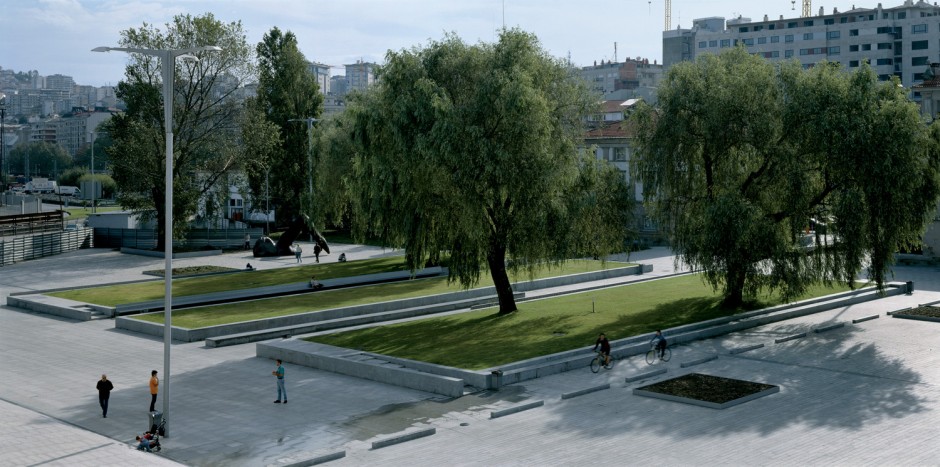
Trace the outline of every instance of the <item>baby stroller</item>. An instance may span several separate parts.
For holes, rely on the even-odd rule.
[[[137,437],[138,444],[137,449],[142,451],[153,452],[159,452],[162,448],[159,438],[165,433],[165,419],[160,418],[159,423],[154,423],[149,430],[142,436]]]

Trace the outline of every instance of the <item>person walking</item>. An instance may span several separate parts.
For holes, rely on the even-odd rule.
[[[277,400],[274,401],[274,403],[287,403],[287,394],[284,379],[285,375],[285,371],[281,360],[277,358],[276,362],[277,366],[275,371],[272,371],[272,375],[276,376],[277,390]]]
[[[155,411],[155,403],[157,399],[158,389],[159,385],[159,381],[157,375],[157,370],[152,370],[151,375],[150,384],[149,382],[150,388],[151,400],[149,409],[150,413]]]
[[[319,244],[316,244],[314,247],[315,261],[317,263],[319,263],[319,254],[321,253],[322,249]]]
[[[294,244],[293,246],[296,263],[302,263],[302,258],[301,260],[302,254],[302,249],[300,245]]]
[[[244,238],[244,250],[248,250],[251,249],[251,244],[250,246],[251,238],[250,234],[246,232]]]
[[[99,393],[99,404],[102,409],[103,418],[107,418],[108,404],[109,403],[110,391],[113,390],[113,385],[111,381],[107,379],[107,375],[102,374],[100,379],[97,383],[96,387]]]

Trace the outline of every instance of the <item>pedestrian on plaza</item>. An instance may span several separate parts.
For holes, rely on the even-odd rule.
[[[250,234],[246,232],[244,238],[244,249],[247,250],[251,249],[251,244],[250,246],[251,238]]]
[[[149,409],[150,413],[155,411],[155,403],[157,399],[159,381],[157,377],[157,370],[153,370],[151,373],[151,377],[149,385],[150,387],[151,400]]]
[[[277,388],[277,399],[273,402],[279,404],[283,402],[285,405],[287,402],[287,394],[284,379],[285,375],[285,371],[281,360],[277,358],[276,362],[277,366],[275,371],[272,371],[272,375],[276,376]]]
[[[316,244],[314,247],[314,251],[316,262],[317,263],[319,263],[319,255],[322,250],[322,249],[319,244]]]
[[[296,263],[302,263],[302,250],[300,246],[300,245],[295,244],[291,246],[293,246],[294,256],[295,254]]]
[[[107,375],[102,374],[100,379],[97,383],[96,387],[99,393],[99,403],[103,412],[103,418],[107,418],[108,404],[109,403],[110,391],[113,390],[113,385],[111,381],[107,379]]]

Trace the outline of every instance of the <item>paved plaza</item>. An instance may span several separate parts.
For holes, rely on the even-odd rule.
[[[915,293],[854,305],[675,347],[672,361],[660,365],[676,376],[691,371],[779,385],[779,393],[721,411],[632,395],[632,389],[646,383],[625,383],[625,378],[651,369],[640,356],[620,361],[614,369],[595,374],[586,368],[449,400],[423,392],[286,364],[289,405],[274,404],[273,361],[255,357],[255,344],[209,349],[201,343],[174,343],[172,353],[170,431],[161,453],[147,454],[131,449],[133,438],[147,427],[149,370],[163,371],[163,340],[115,330],[111,319],[77,322],[0,306],[0,465],[115,465],[274,466],[303,465],[311,459],[343,451],[346,456],[327,465],[573,465],[602,461],[615,464],[708,465],[940,465],[940,443],[935,432],[940,421],[940,324],[891,318],[885,312],[940,299],[940,272],[935,266],[897,267],[894,280],[915,280]],[[143,270],[162,269],[163,259],[125,255],[107,250],[85,250],[0,268],[0,300],[10,293],[86,284],[139,280]],[[294,265],[293,258],[255,259],[247,252],[175,261],[175,265],[216,264],[241,268],[248,262],[260,269]],[[672,272],[672,260],[664,249],[652,249],[633,257],[654,265],[654,275]],[[102,419],[94,386],[103,372],[114,382],[108,418]],[[396,253],[368,247],[337,245],[335,253],[320,259],[333,262],[341,251],[352,260]],[[433,435],[373,450],[374,441],[433,428]],[[847,323],[844,327],[777,344],[773,340],[835,322]],[[543,400],[543,406],[490,420],[492,411]],[[609,383],[609,389],[562,401],[560,394]],[[727,350],[755,344],[766,347],[731,356]],[[685,369],[680,364],[713,355],[720,358]],[[874,315],[880,318],[852,325],[851,320]]]

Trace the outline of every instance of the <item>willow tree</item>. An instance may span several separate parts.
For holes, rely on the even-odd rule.
[[[703,269],[706,281],[723,291],[726,304],[734,306],[763,289],[777,291],[787,298],[799,295],[810,283],[836,280],[850,283],[867,265],[869,276],[882,288],[897,248],[919,242],[928,218],[936,211],[938,194],[938,128],[925,126],[915,105],[896,81],[880,82],[867,64],[850,73],[835,63],[824,62],[805,70],[796,61],[774,64],[738,49],[717,56],[709,55],[671,67],[660,89],[658,107],[643,106],[636,112],[638,157],[633,169],[643,185],[650,213],[671,235],[673,246],[679,257],[693,267]],[[815,236],[806,235],[811,223],[828,229],[814,229]]]
[[[350,179],[354,233],[378,235],[390,245],[404,247],[410,268],[415,269],[446,255],[451,278],[468,288],[488,269],[497,291],[501,314],[517,310],[507,271],[531,270],[542,261],[560,262],[574,253],[602,256],[622,249],[632,205],[623,177],[610,175],[613,169],[578,151],[583,137],[582,119],[596,102],[566,64],[548,55],[533,35],[516,30],[504,30],[496,43],[467,44],[451,35],[422,47],[388,53],[376,86],[351,105],[351,132],[358,147]]]

